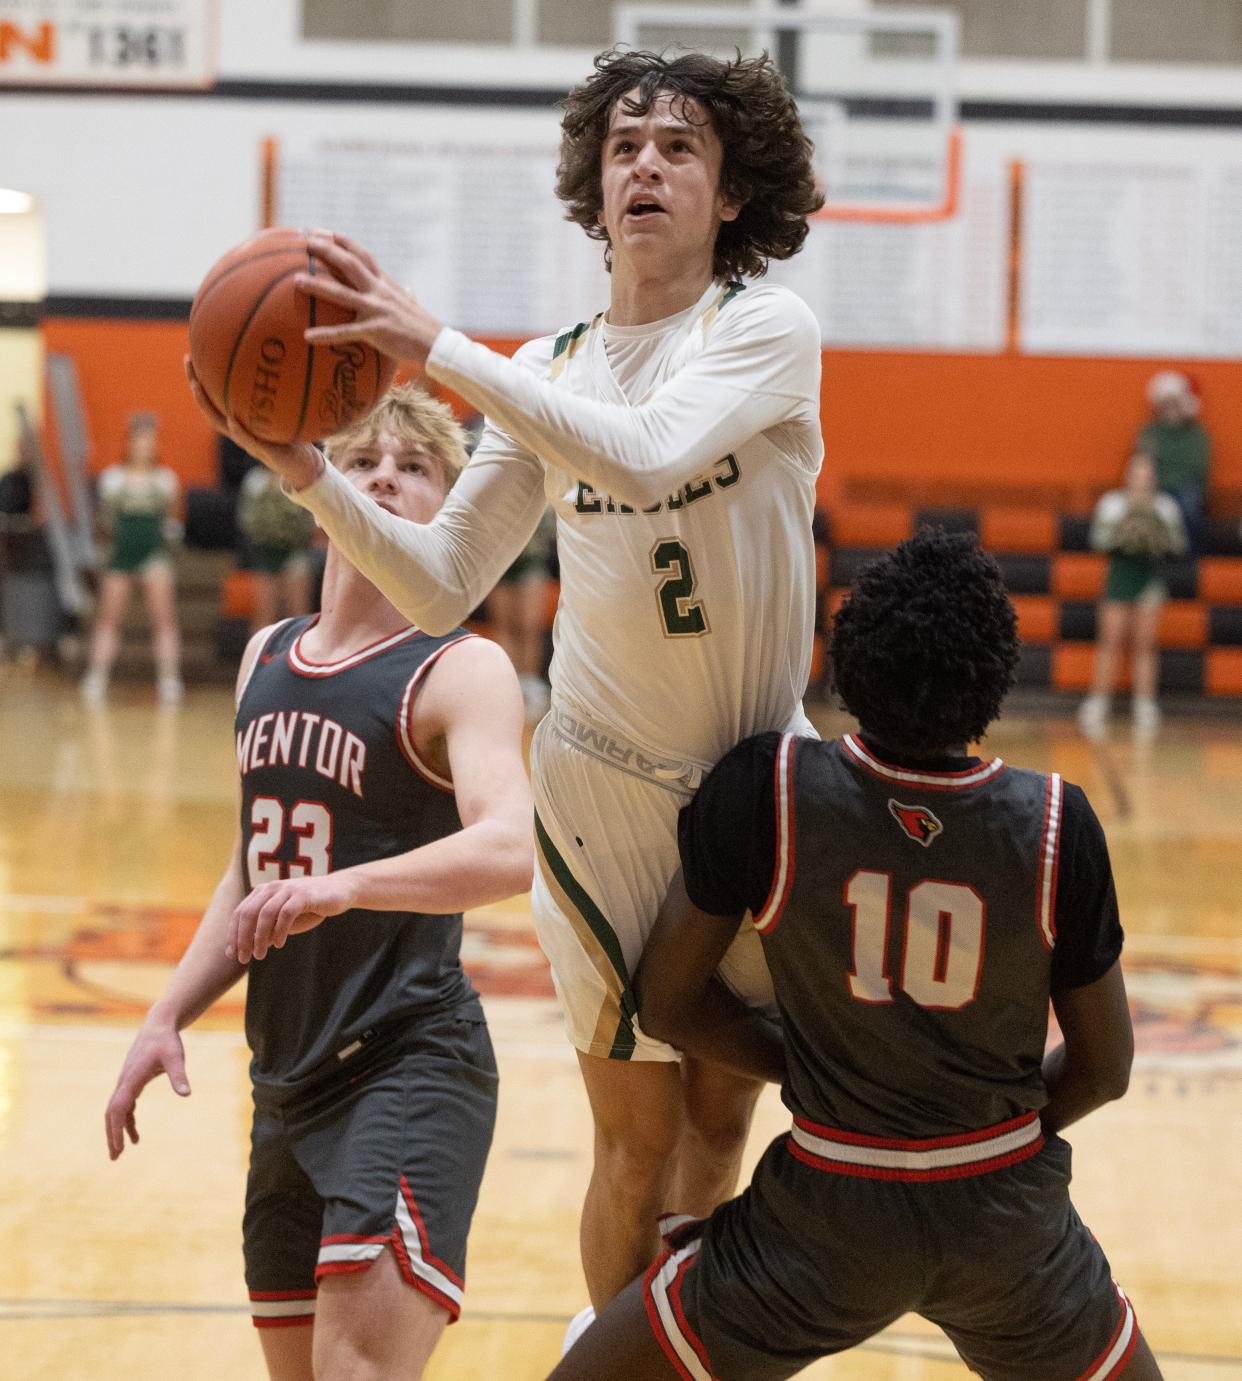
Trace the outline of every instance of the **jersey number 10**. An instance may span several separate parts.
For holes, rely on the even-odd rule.
[[[986,908],[984,900],[969,885],[928,879],[911,888],[907,897],[899,986],[919,1006],[934,1010],[958,1010],[973,1001],[978,991],[984,947]],[[886,873],[862,870],[853,874],[845,886],[844,899],[853,912],[853,962],[849,978],[851,996],[868,1004],[893,1002],[893,977],[889,974],[887,959],[892,906],[892,877]]]

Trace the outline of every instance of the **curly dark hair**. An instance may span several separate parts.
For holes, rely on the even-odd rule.
[[[713,276],[726,279],[762,276],[770,259],[786,260],[800,250],[807,233],[807,217],[823,204],[811,161],[812,145],[803,130],[794,99],[768,55],[724,61],[699,53],[684,53],[668,57],[650,52],[613,49],[595,57],[595,72],[562,101],[562,137],[556,194],[568,208],[566,218],[582,226],[591,238],[608,241],[608,231],[596,221],[603,202],[601,178],[603,149],[614,107],[632,92],[624,107],[627,113],[643,117],[663,92],[694,100],[706,111],[723,148],[721,187],[729,203],[743,206],[736,219],[722,223],[715,245]]]
[[[975,537],[926,527],[887,555],[865,566],[833,622],[831,653],[834,685],[846,709],[857,718],[863,731],[891,750],[915,757],[931,757],[982,737],[1014,681],[1019,652],[1016,615],[995,560],[980,550]]]

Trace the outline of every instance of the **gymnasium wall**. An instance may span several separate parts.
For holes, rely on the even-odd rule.
[[[37,194],[47,223],[48,309],[41,331],[47,350],[69,352],[77,360],[97,467],[116,458],[128,411],[150,407],[164,418],[166,459],[191,483],[211,482],[215,472],[214,441],[194,411],[183,384],[184,314],[199,277],[218,254],[261,224],[260,143],[355,137],[421,141],[449,131],[481,141],[557,137],[546,95],[585,73],[590,55],[566,49],[515,61],[507,50],[304,43],[297,38],[294,0],[252,5],[222,0],[218,90],[207,94],[66,93],[0,86],[0,183]],[[1227,505],[1242,497],[1242,396],[1235,363],[1221,360],[1113,359],[834,349],[825,356],[824,416],[828,450],[823,497],[939,482],[1059,491],[1076,504],[1113,481],[1144,410],[1143,385],[1154,368],[1184,362],[1202,387],[1205,419],[1217,442],[1216,484]],[[1215,158],[1237,124],[1195,123],[1194,109],[1234,107],[1239,89],[1236,69],[1090,68],[1082,65],[975,62],[962,66],[963,96],[985,115],[966,119],[967,150],[992,160],[1068,158],[1102,146],[1128,157]],[[461,105],[432,98],[449,83],[465,82],[482,98],[502,86],[505,105]],[[1175,118],[1151,120],[1141,109],[1163,103]],[[1054,119],[1054,103],[1073,103],[1072,119]],[[385,84],[374,102],[360,99],[375,82]]]

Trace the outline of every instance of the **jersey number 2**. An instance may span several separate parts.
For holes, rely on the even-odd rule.
[[[285,833],[286,813],[282,802],[277,798],[257,796],[252,803],[250,822],[252,831],[247,851],[247,864],[251,886],[283,879],[331,873],[332,815],[322,802],[298,801],[288,813],[289,829],[298,836],[297,859],[284,865],[273,856],[281,849]]]
[[[657,598],[665,634],[670,637],[696,637],[711,631],[702,601],[692,602],[696,580],[689,551],[681,541],[667,537],[656,543],[651,552],[652,571],[665,576],[657,586]]]
[[[925,879],[908,892],[899,986],[917,1005],[934,1010],[958,1010],[973,1001],[978,990],[984,946],[986,911],[984,900],[968,885]],[[853,962],[849,980],[852,997],[867,1004],[892,1002],[892,978],[886,969],[891,913],[891,875],[862,869],[850,877],[843,897],[853,913]]]

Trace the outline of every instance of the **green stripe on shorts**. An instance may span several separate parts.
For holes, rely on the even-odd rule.
[[[536,812],[535,817],[535,832],[541,853],[569,903],[574,907],[603,951],[620,982],[620,1018],[609,1055],[613,1059],[630,1059],[636,1044],[634,1032],[637,1011],[626,963],[616,935],[600,908],[577,880],[556,848]]]

